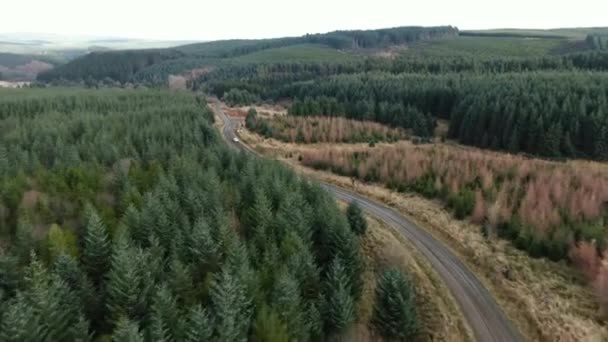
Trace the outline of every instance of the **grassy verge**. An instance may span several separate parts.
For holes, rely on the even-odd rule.
[[[410,242],[389,226],[372,216],[367,215],[368,229],[361,241],[361,245],[366,266],[366,272],[364,276],[364,293],[359,308],[359,316],[361,324],[368,326],[372,313],[375,284],[378,273],[388,266],[397,266],[412,277],[416,287],[418,315],[420,319],[420,326],[416,341],[473,341],[472,334],[449,292],[432,267],[417,251]]]

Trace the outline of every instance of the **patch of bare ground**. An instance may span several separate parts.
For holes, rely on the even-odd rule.
[[[592,290],[584,284],[582,277],[566,264],[553,262],[543,259],[535,259],[520,251],[504,240],[487,239],[482,235],[480,226],[456,219],[438,202],[426,199],[418,195],[393,192],[380,185],[355,183],[355,189],[350,178],[302,167],[297,159],[305,149],[312,149],[320,147],[314,145],[300,146],[296,144],[286,144],[270,139],[265,139],[246,130],[240,132],[241,140],[260,152],[283,161],[302,174],[351,189],[371,198],[378,200],[398,210],[420,226],[425,228],[437,238],[445,242],[468,266],[486,286],[509,317],[517,326],[527,341],[608,341],[608,329],[598,316],[599,308]],[[333,144],[348,149],[357,150],[362,146]],[[604,164],[598,164],[597,168],[605,168]]]

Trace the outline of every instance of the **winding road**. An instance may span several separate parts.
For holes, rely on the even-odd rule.
[[[395,228],[409,240],[431,264],[450,290],[473,333],[476,340],[481,342],[498,341],[523,341],[523,337],[506,316],[488,291],[471,271],[443,244],[422,228],[419,227],[395,210],[375,201],[345,189],[323,182],[319,183],[337,198],[346,201],[356,200],[365,211]],[[233,122],[219,106],[213,106],[217,113],[221,115],[224,122],[222,133],[227,142],[234,147],[254,154],[258,154],[243,143],[232,141],[236,136]]]

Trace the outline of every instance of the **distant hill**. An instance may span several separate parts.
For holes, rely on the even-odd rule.
[[[20,33],[0,33],[0,76],[6,80],[20,81],[36,79],[38,72],[49,70],[58,65],[66,63],[73,59],[92,52],[136,49],[167,48],[194,43],[193,41],[168,41],[105,37],[71,36],[48,34]]]
[[[458,37],[458,29],[450,26],[440,26],[438,27],[402,27],[374,30],[337,31],[321,34],[309,34],[302,36],[271,39],[245,40],[230,40],[191,44],[166,49],[130,51],[126,52],[91,53],[45,74],[39,76],[42,81],[50,81],[56,79],[79,80],[87,79],[100,80],[110,78],[121,82],[142,80],[137,74],[145,75],[145,78],[164,82],[170,73],[181,73],[198,68],[225,63],[252,63],[270,61],[318,60],[323,61],[350,58],[350,52],[359,50],[383,48],[396,45],[407,44],[425,40],[452,39]],[[153,73],[147,72],[153,69]]]
[[[360,62],[372,58],[376,59],[372,64],[382,63],[382,59],[402,59],[414,69],[417,64],[411,64],[411,58],[420,59],[424,68],[429,67],[429,59],[455,57],[473,59],[512,58],[542,58],[605,49],[604,37],[592,38],[588,36],[608,32],[608,28],[569,28],[546,30],[509,29],[460,31],[457,27],[447,26],[427,27],[407,26],[374,30],[335,31],[321,34],[308,34],[303,36],[268,39],[240,40],[228,40],[188,44],[169,48],[103,52],[99,51],[88,54],[40,75],[39,79],[43,81],[63,80],[76,81],[96,81],[141,82],[149,84],[166,84],[169,75],[179,75],[192,76],[226,66],[287,63],[334,63],[343,64],[355,61]],[[96,50],[105,44],[95,44]],[[402,70],[402,65],[396,68]]]
[[[35,55],[27,55],[7,53],[0,53],[0,80],[11,81],[28,81],[35,80],[38,74],[38,73],[52,69],[56,65],[63,63],[63,61],[53,56]]]

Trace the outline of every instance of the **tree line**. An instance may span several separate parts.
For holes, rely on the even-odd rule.
[[[4,91],[0,101],[0,205],[0,341],[90,341],[97,338],[118,341],[243,341],[249,339],[263,341],[317,340],[342,334],[357,321],[357,306],[362,294],[364,264],[359,247],[359,235],[365,233],[365,220],[354,203],[345,215],[322,187],[300,178],[279,164],[231,151],[220,139],[211,125],[212,114],[191,94],[149,90],[114,90],[86,91],[30,89]],[[403,340],[412,337],[416,328],[415,292],[407,275],[389,268],[381,276],[375,291],[373,325],[380,335]]]
[[[592,49],[597,50],[608,50],[608,34],[591,34],[586,37],[586,42]]]
[[[281,89],[280,96],[296,98],[290,110],[294,115],[341,115],[360,120],[372,120],[406,128],[417,127],[419,136],[431,133],[435,117],[449,119],[449,136],[463,143],[481,147],[528,153],[550,157],[589,157],[599,159],[607,158],[606,150],[608,122],[606,112],[608,78],[602,73],[591,74],[579,72],[548,72],[544,73],[476,74],[417,75],[409,74],[396,75],[377,73],[336,76],[312,82],[295,83]]]

